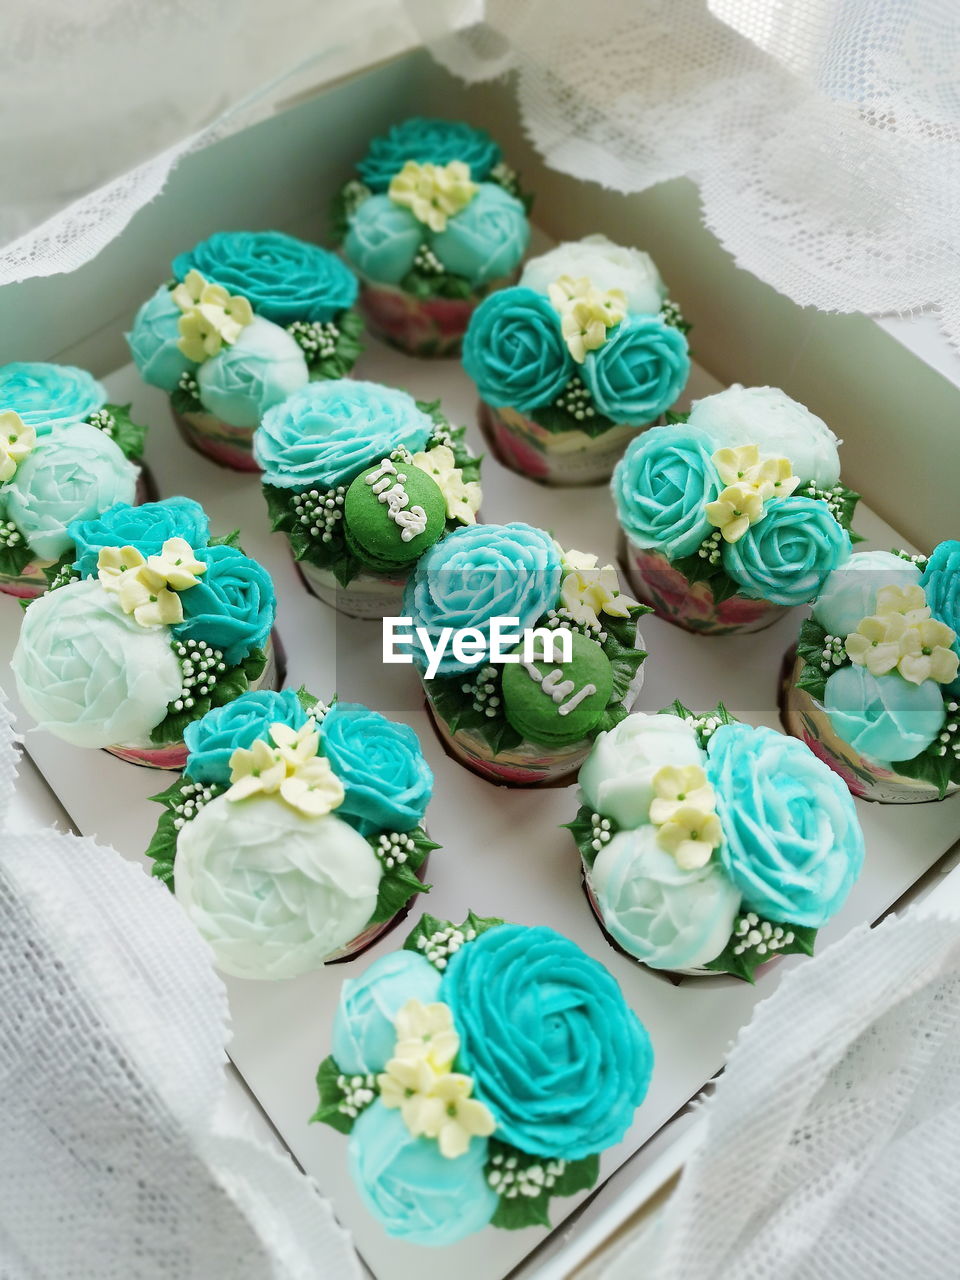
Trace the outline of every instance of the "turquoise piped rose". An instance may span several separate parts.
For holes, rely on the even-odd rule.
[[[95,519],[71,522],[67,531],[76,548],[75,564],[82,577],[96,577],[99,552],[104,547],[134,546],[144,557],[161,553],[164,541],[180,536],[194,549],[205,547],[210,537],[208,518],[200,504],[189,498],[175,497],[134,507],[126,503],[119,503]]]
[[[711,456],[716,448],[710,437],[703,432],[678,425],[655,427],[633,440],[614,470],[611,486],[621,526],[640,548],[657,550],[671,560],[693,554],[712,530],[703,508],[717,498],[723,486]]]
[[[822,501],[791,496],[764,503],[762,519],[750,526],[737,542],[722,544],[722,567],[737,584],[741,593],[748,598],[766,600],[782,606],[793,606],[813,600],[829,575],[851,556],[851,538]]]
[[[812,615],[828,634],[842,638],[855,631],[863,618],[877,614],[877,594],[884,586],[895,586],[902,589],[921,584],[921,574],[917,567],[892,553],[884,551],[867,551],[853,554],[828,575],[812,607]]]
[[[207,569],[196,585],[179,593],[185,619],[173,627],[174,634],[181,640],[196,639],[221,650],[228,667],[238,665],[251,651],[265,647],[275,619],[276,597],[270,576],[262,566],[236,548],[225,544],[197,549],[198,558],[206,563]]]
[[[497,1137],[530,1154],[574,1161],[621,1142],[647,1090],[653,1067],[652,1045],[642,1024],[628,1007],[615,980],[603,966],[553,929],[505,924],[490,929],[451,956],[441,982],[440,999],[450,1007],[461,1043],[456,1065],[474,1079],[474,1096],[491,1110],[497,1122]]]
[[[230,293],[246,297],[257,315],[284,327],[295,321],[329,322],[355,302],[358,290],[357,280],[336,255],[315,245],[276,231],[256,232],[218,232],[173,259],[172,272],[181,282],[190,270],[198,270],[207,281],[223,285]]]
[[[177,387],[183,374],[194,371],[197,367],[194,361],[187,358],[179,348],[179,320],[183,313],[173,301],[169,287],[161,286],[138,310],[131,330],[126,337],[135,365],[144,381],[169,393]]]
[[[387,1109],[379,1099],[360,1114],[349,1136],[348,1157],[350,1171],[366,1208],[382,1224],[388,1235],[417,1245],[449,1246],[489,1224],[500,1199],[487,1183],[485,1169],[488,1153],[487,1139],[473,1137],[466,1152],[453,1160],[441,1155],[437,1141],[411,1135],[398,1109]]]
[[[57,562],[73,545],[68,528],[72,521],[91,519],[119,502],[130,503],[134,500],[139,469],[128,461],[117,445],[99,429],[84,424],[72,424],[58,429],[55,438],[44,436],[2,490],[2,502],[6,517],[13,521],[25,538],[30,549],[41,559]]]
[[[12,409],[17,412],[25,424],[33,427],[39,438],[72,423],[82,422],[108,401],[105,388],[85,370],[76,367],[42,362],[14,362],[0,367],[0,410]]]
[[[411,269],[419,246],[425,240],[426,230],[409,209],[396,204],[386,194],[373,196],[359,205],[351,217],[343,247],[346,257],[361,274],[378,283],[398,285]]]
[[[201,403],[205,409],[234,427],[256,427],[265,412],[306,385],[309,380],[309,371],[303,351],[293,337],[282,328],[261,317],[256,318],[242,329],[235,343],[223,346],[218,354],[197,367],[196,375]]]
[[[433,775],[423,755],[417,735],[409,726],[392,722],[382,715],[359,704],[336,702],[321,723],[321,748],[344,787],[346,796],[336,812],[364,835],[382,831],[407,832],[417,826],[423,818],[432,793]]]
[[[332,1033],[332,1055],[339,1069],[347,1075],[376,1073],[384,1070],[389,1059],[393,1057],[397,1038],[394,1020],[398,1011],[412,999],[427,1005],[438,1001],[441,978],[438,970],[419,953],[400,949],[378,959],[359,977],[346,980],[342,985]]]
[[[561,393],[573,374],[574,364],[561,333],[559,315],[546,297],[527,288],[514,287],[500,290],[488,296],[472,314],[464,340],[463,365],[485,403],[495,407],[511,407],[522,413],[529,413],[554,401]]]
[[[291,690],[259,690],[246,693],[225,705],[208,711],[203,717],[188,724],[183,732],[188,754],[185,773],[195,781],[226,786],[231,782],[230,756],[239,748],[249,749],[256,739],[269,740],[270,725],[280,722],[298,730],[306,722],[307,716],[296,693]]]
[[[446,229],[429,237],[430,247],[448,272],[464,277],[474,286],[480,286],[509,275],[516,269],[526,251],[530,233],[529,223],[523,203],[496,184],[484,183],[465,207],[447,221]]]
[[[864,666],[849,665],[834,671],[826,681],[823,704],[838,735],[862,755],[880,763],[911,760],[926,749],[936,739],[946,719],[942,687],[930,679],[916,686],[895,673],[875,676]]]
[[[658,844],[656,827],[646,825],[616,834],[599,853],[588,876],[607,932],[631,955],[652,968],[674,970],[702,967],[722,953],[732,933],[742,897],[715,859],[694,870],[680,869],[675,858]]]
[[[609,332],[603,345],[587,353],[582,369],[582,377],[598,410],[617,423],[638,426],[653,421],[676,401],[686,383],[690,369],[687,339],[680,330],[663,322],[658,316],[639,315],[629,317]]]
[[[378,384],[347,379],[311,383],[279,405],[267,411],[252,444],[255,458],[263,470],[263,484],[289,489],[330,488],[352,481],[360,472],[402,445],[414,454],[424,449],[433,431],[433,424],[407,393]]]
[[[443,166],[455,160],[469,165],[473,182],[482,182],[501,159],[500,147],[485,130],[476,128],[464,122],[420,117],[412,117],[392,127],[386,134],[373,139],[366,155],[357,166],[361,179],[372,192],[386,191],[391,179],[410,160]]]
[[[714,789],[724,837],[719,853],[720,861],[743,898],[744,905],[769,920],[819,929],[842,907],[863,865],[864,842],[852,797],[843,781],[801,741],[765,727],[726,723],[714,731],[707,748],[707,777]]]
[[[151,731],[165,719],[168,704],[181,692],[181,672],[165,627],[145,628],[123,612],[116,595],[104,591],[98,581],[86,580],[67,585],[34,601],[24,615],[12,665],[20,700],[37,725],[75,746],[97,748],[119,745],[148,746]]]
[[[960,540],[942,541],[934,550],[920,579],[933,617],[950,627],[958,634],[952,648],[960,655]],[[960,694],[960,675],[947,689]]]
[[[413,628],[424,627],[435,643],[442,628],[475,628],[488,637],[493,617],[517,617],[520,630],[531,626],[558,601],[562,566],[556,545],[547,533],[520,522],[503,525],[474,525],[456,530],[429,549],[420,559],[404,590],[403,615],[413,617]],[[439,662],[438,675],[448,675],[477,668],[486,660],[483,655],[468,663],[459,662],[450,646]],[[414,631],[412,649],[415,663],[425,667],[427,658]]]

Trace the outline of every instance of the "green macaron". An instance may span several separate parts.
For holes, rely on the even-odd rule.
[[[395,462],[385,459],[361,473],[350,485],[344,500],[344,527],[347,546],[358,559],[375,571],[385,573],[411,565],[443,535],[446,521],[446,500],[434,479],[409,462]],[[402,489],[407,501],[401,506],[397,500],[381,500],[387,494]],[[426,519],[410,527],[409,520],[417,518],[416,507],[423,511]]]
[[[614,669],[599,643],[576,632],[571,632],[571,660],[565,663],[536,660],[527,666],[524,662],[503,665],[502,690],[504,714],[511,725],[529,741],[550,746],[569,745],[586,737],[602,718],[612,691]],[[522,645],[512,652],[522,655]]]

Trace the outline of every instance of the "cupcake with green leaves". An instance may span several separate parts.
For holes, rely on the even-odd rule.
[[[190,498],[178,497],[134,507],[121,502],[97,517],[69,525],[71,548],[52,574],[49,589],[26,608],[12,663],[19,699],[38,727],[77,747],[102,748],[130,762],[156,768],[181,769],[186,758],[185,733],[213,707],[223,707],[251,689],[274,689],[282,683],[281,658],[271,637],[277,602],[267,570],[243,553],[236,534],[213,537],[204,509]]]
[[[371,333],[413,356],[450,356],[458,354],[470,316],[480,300],[513,279],[529,243],[529,198],[521,193],[516,174],[504,163],[499,145],[484,131],[464,122],[415,117],[405,120],[374,140],[334,202],[334,231],[345,259],[360,278],[359,308]]]
[[[793,953],[813,954],[817,932],[841,909],[863,866],[864,840],[852,798],[841,780],[805,744],[769,728],[749,726],[732,718],[721,703],[706,715],[696,715],[678,701],[658,715],[635,713],[598,737],[579,774],[579,811],[569,826],[580,852],[586,894],[609,941],[628,956],[654,969],[695,976],[727,974],[752,982],[757,968],[774,958]]]
[[[309,382],[347,376],[360,354],[362,322],[354,309],[358,281],[334,253],[278,231],[223,231],[214,234],[172,260],[172,277],[140,307],[127,338],[135,364],[144,380],[168,393],[176,421],[187,443],[223,466],[242,471],[257,470],[250,448],[254,430],[267,410]]]
[[[148,483],[141,465],[146,429],[133,423],[127,405],[112,404],[104,387],[86,371],[75,367],[43,362],[16,362],[0,366],[0,591],[25,599],[35,598],[46,590],[48,574],[72,548],[68,528],[72,522],[97,516],[118,502],[133,503],[146,497]]]
[[[577,945],[550,928],[524,926],[470,913],[460,925],[424,914],[400,950],[379,958],[358,977],[344,981],[332,1030],[330,1054],[320,1063],[316,1079],[320,1103],[311,1120],[329,1125],[348,1138],[348,1164],[356,1189],[378,1228],[399,1241],[431,1248],[447,1247],[486,1228],[549,1230],[563,1212],[558,1200],[586,1194],[599,1180],[601,1153],[624,1140],[647,1093],[654,1065],[650,1037],[610,973]]]
[[[434,784],[415,731],[359,704],[321,701],[303,689],[249,692],[189,723],[185,732],[187,755],[183,776],[155,798],[164,808],[146,855],[153,860],[153,873],[168,885],[212,951],[220,971],[241,978],[275,980],[291,978],[361,952],[400,919],[415,896],[430,889],[423,881],[428,854],[438,847],[426,834],[424,819]]]
[[[304,581],[313,594],[349,616],[373,619],[398,612],[408,576],[422,557],[454,531],[474,524],[481,499],[480,462],[467,447],[464,428],[451,425],[438,404],[416,401],[404,391],[358,380],[342,380],[310,385],[267,412],[254,440],[254,455],[263,472],[263,489],[275,530],[285,533]]]

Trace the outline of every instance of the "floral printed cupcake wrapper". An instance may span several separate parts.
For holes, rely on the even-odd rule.
[[[386,616],[400,615],[403,593],[408,575],[396,578],[362,572],[345,587],[340,584],[332,570],[324,569],[304,560],[295,563],[308,590],[317,598],[346,616],[367,620],[379,620]]]
[[[174,418],[185,441],[191,448],[209,458],[220,466],[237,471],[259,473],[260,469],[252,455],[252,443],[254,428],[234,427],[210,413],[199,411],[181,413],[174,410]]]
[[[609,480],[617,463],[630,441],[652,424],[637,426],[618,425],[599,435],[592,437],[581,431],[548,431],[530,418],[511,408],[496,408],[480,402],[480,425],[486,438],[499,461],[512,471],[550,486],[567,487],[600,484]]]
[[[652,607],[657,616],[688,631],[699,634],[723,635],[758,632],[774,624],[788,611],[786,607],[764,600],[748,598],[738,593],[717,604],[707,582],[693,583],[661,553],[638,547],[628,535],[621,533],[621,562],[632,592],[638,599]]]
[[[489,293],[512,282],[512,278],[506,278],[479,289],[469,298],[455,299],[438,297],[421,299],[395,286],[380,284],[361,277],[361,285],[356,307],[362,316],[369,332],[387,344],[411,355],[424,358],[459,356],[463,338],[473,312],[481,300]]]
[[[781,686],[780,709],[782,723],[787,732],[801,740],[842,779],[854,797],[879,803],[902,804],[937,802],[940,798],[937,788],[922,780],[895,773],[895,766],[888,767],[861,755],[838,735],[826,710],[808,691],[798,687],[797,683],[805,664],[803,658],[787,654]],[[949,796],[960,790],[956,785],[949,785],[945,794]]]
[[[130,763],[153,769],[180,771],[185,766],[188,752],[183,741],[155,747],[141,747],[122,744],[105,748],[109,754]],[[285,651],[278,635],[273,632],[265,647],[266,664],[260,676],[250,684],[250,692],[260,689],[279,690],[284,683],[286,667]]]

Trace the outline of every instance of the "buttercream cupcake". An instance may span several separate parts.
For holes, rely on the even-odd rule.
[[[859,495],[841,485],[837,440],[823,421],[777,388],[735,386],[696,402],[687,418],[653,429],[631,443],[615,471],[611,486],[622,535],[622,555],[632,590],[662,618],[696,633],[717,634],[758,631],[776,621],[789,607],[812,601],[831,572],[847,559],[851,551],[850,524]]]
[[[117,502],[132,503],[145,497],[146,484],[140,469],[145,431],[131,421],[128,406],[110,404],[105,388],[87,372],[76,367],[40,362],[17,362],[0,366],[0,591],[26,599],[39,596],[73,550],[67,529],[72,521],[95,517]]]
[[[686,974],[729,974],[752,982],[756,968],[777,955],[813,952],[817,932],[842,906],[863,865],[864,843],[853,802],[844,785],[807,746],[774,730],[735,722],[721,705],[707,715],[695,716],[679,702],[657,715],[635,713],[598,738],[579,775],[581,808],[570,827],[581,853],[586,893],[608,938],[625,953],[652,968]]]
[[[277,231],[216,233],[172,261],[172,280],[158,289],[139,309],[127,339],[136,365],[144,380],[169,394],[176,421],[189,445],[222,465],[247,472],[257,470],[250,450],[253,432],[265,411],[311,381],[345,377],[361,352],[359,315],[352,309],[357,295],[357,281],[334,253]]]
[[[360,977],[344,982],[333,1027],[332,1052],[317,1070],[319,1105],[313,1118],[349,1136],[349,1168],[364,1205],[390,1236],[421,1246],[446,1247],[484,1228],[550,1228],[551,1199],[585,1192],[598,1181],[600,1153],[623,1140],[647,1091],[654,1063],[650,1038],[608,970],[550,927],[525,927],[470,914],[460,926],[424,915],[400,951],[379,958]]]
[[[637,623],[645,608],[621,592],[614,566],[599,566],[595,555],[561,549],[546,532],[520,523],[478,526],[453,532],[423,556],[407,584],[401,613],[413,621],[410,632],[397,634],[419,670],[435,727],[448,752],[474,771],[491,780],[525,786],[560,782],[579,767],[596,735],[625,717],[642,684],[643,651]]]
[[[485,300],[472,317],[464,344],[463,363],[481,397],[481,424],[502,464],[519,473],[551,485],[595,484],[607,480],[628,442],[670,407],[682,392],[690,370],[685,324],[667,294],[651,257],[638,249],[619,246],[600,234],[564,244],[527,263],[518,284]]]
[[[204,509],[190,499],[179,497],[135,507],[120,502],[97,518],[75,522],[68,527],[74,555],[45,593],[26,608],[12,664],[20,700],[39,727],[76,746],[106,749],[126,761],[158,768],[180,769],[186,760],[185,730],[213,707],[224,706],[249,689],[277,687],[281,679],[278,656],[270,637],[275,615],[275,593],[267,571],[241,551],[234,537],[212,538]]]
[[[359,308],[370,331],[395,347],[417,356],[457,355],[471,314],[480,299],[514,278],[529,241],[528,199],[521,195],[516,174],[503,163],[500,147],[486,132],[461,122],[411,117],[371,142],[367,153],[334,202],[334,231],[347,261],[361,278]]]
[[[418,402],[404,392],[373,383],[345,380],[310,385],[267,412],[254,440],[254,454],[263,471],[263,485],[274,528],[285,533],[305,581],[312,593],[347,615],[370,619],[397,612],[410,570],[428,550],[454,530],[474,523],[481,499],[480,464],[465,444],[465,428],[451,426],[436,403]]]
[[[795,659],[788,657],[780,710],[785,728],[804,741],[839,774],[854,795],[884,803],[912,803],[937,800],[960,790],[960,541],[942,541],[930,557],[872,550],[854,555],[827,578],[800,633]]]
[[[413,730],[361,705],[336,701],[329,707],[303,690],[249,692],[191,722],[184,731],[188,753],[183,777],[156,798],[165,808],[146,854],[153,859],[153,874],[166,882],[213,951],[222,972],[248,979],[289,979],[363,950],[405,914],[411,898],[430,888],[421,881],[429,852],[439,847],[428,839],[423,823],[434,781]]]

